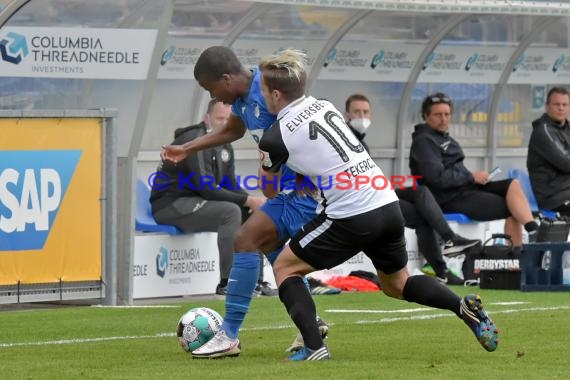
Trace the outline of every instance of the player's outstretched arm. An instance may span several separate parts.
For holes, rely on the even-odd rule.
[[[237,140],[245,134],[246,128],[241,119],[237,116],[232,114],[229,118],[227,123],[223,127],[181,145],[166,145],[162,146],[161,157],[162,160],[173,162],[175,164],[182,161],[189,155],[198,151],[232,142]]]

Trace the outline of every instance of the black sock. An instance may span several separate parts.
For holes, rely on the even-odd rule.
[[[527,232],[530,232],[538,230],[539,227],[537,223],[533,220],[525,224],[524,227]]]
[[[430,276],[423,275],[409,276],[403,290],[403,296],[405,300],[423,305],[441,309],[446,309],[452,311],[460,318],[460,297],[454,293],[446,286],[442,284],[436,279]]]
[[[313,300],[308,290],[301,277],[288,277],[279,287],[279,298],[285,306],[289,315],[303,336],[305,346],[313,350],[321,348],[324,344],[316,321],[316,308]]]

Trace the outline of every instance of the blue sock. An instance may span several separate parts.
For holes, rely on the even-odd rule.
[[[235,339],[248,311],[252,296],[259,277],[259,254],[255,252],[234,253],[233,258],[232,268],[229,275],[227,293],[225,302],[226,310],[226,314],[223,323],[221,327],[228,337]]]

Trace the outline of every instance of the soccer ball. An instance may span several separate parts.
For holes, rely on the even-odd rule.
[[[220,329],[223,321],[222,317],[215,311],[209,308],[203,307],[199,307],[188,310],[179,320],[177,328],[177,336],[180,344],[185,352],[190,352],[200,347],[210,340]]]

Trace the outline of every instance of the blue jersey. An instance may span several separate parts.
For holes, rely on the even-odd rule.
[[[252,136],[256,144],[259,144],[264,132],[272,126],[276,120],[276,115],[271,114],[268,110],[263,95],[261,84],[261,74],[257,67],[252,71],[253,77],[247,98],[246,99],[239,97],[232,105],[232,113],[241,118],[246,127]],[[295,173],[284,165],[281,170],[282,177],[294,179]]]

